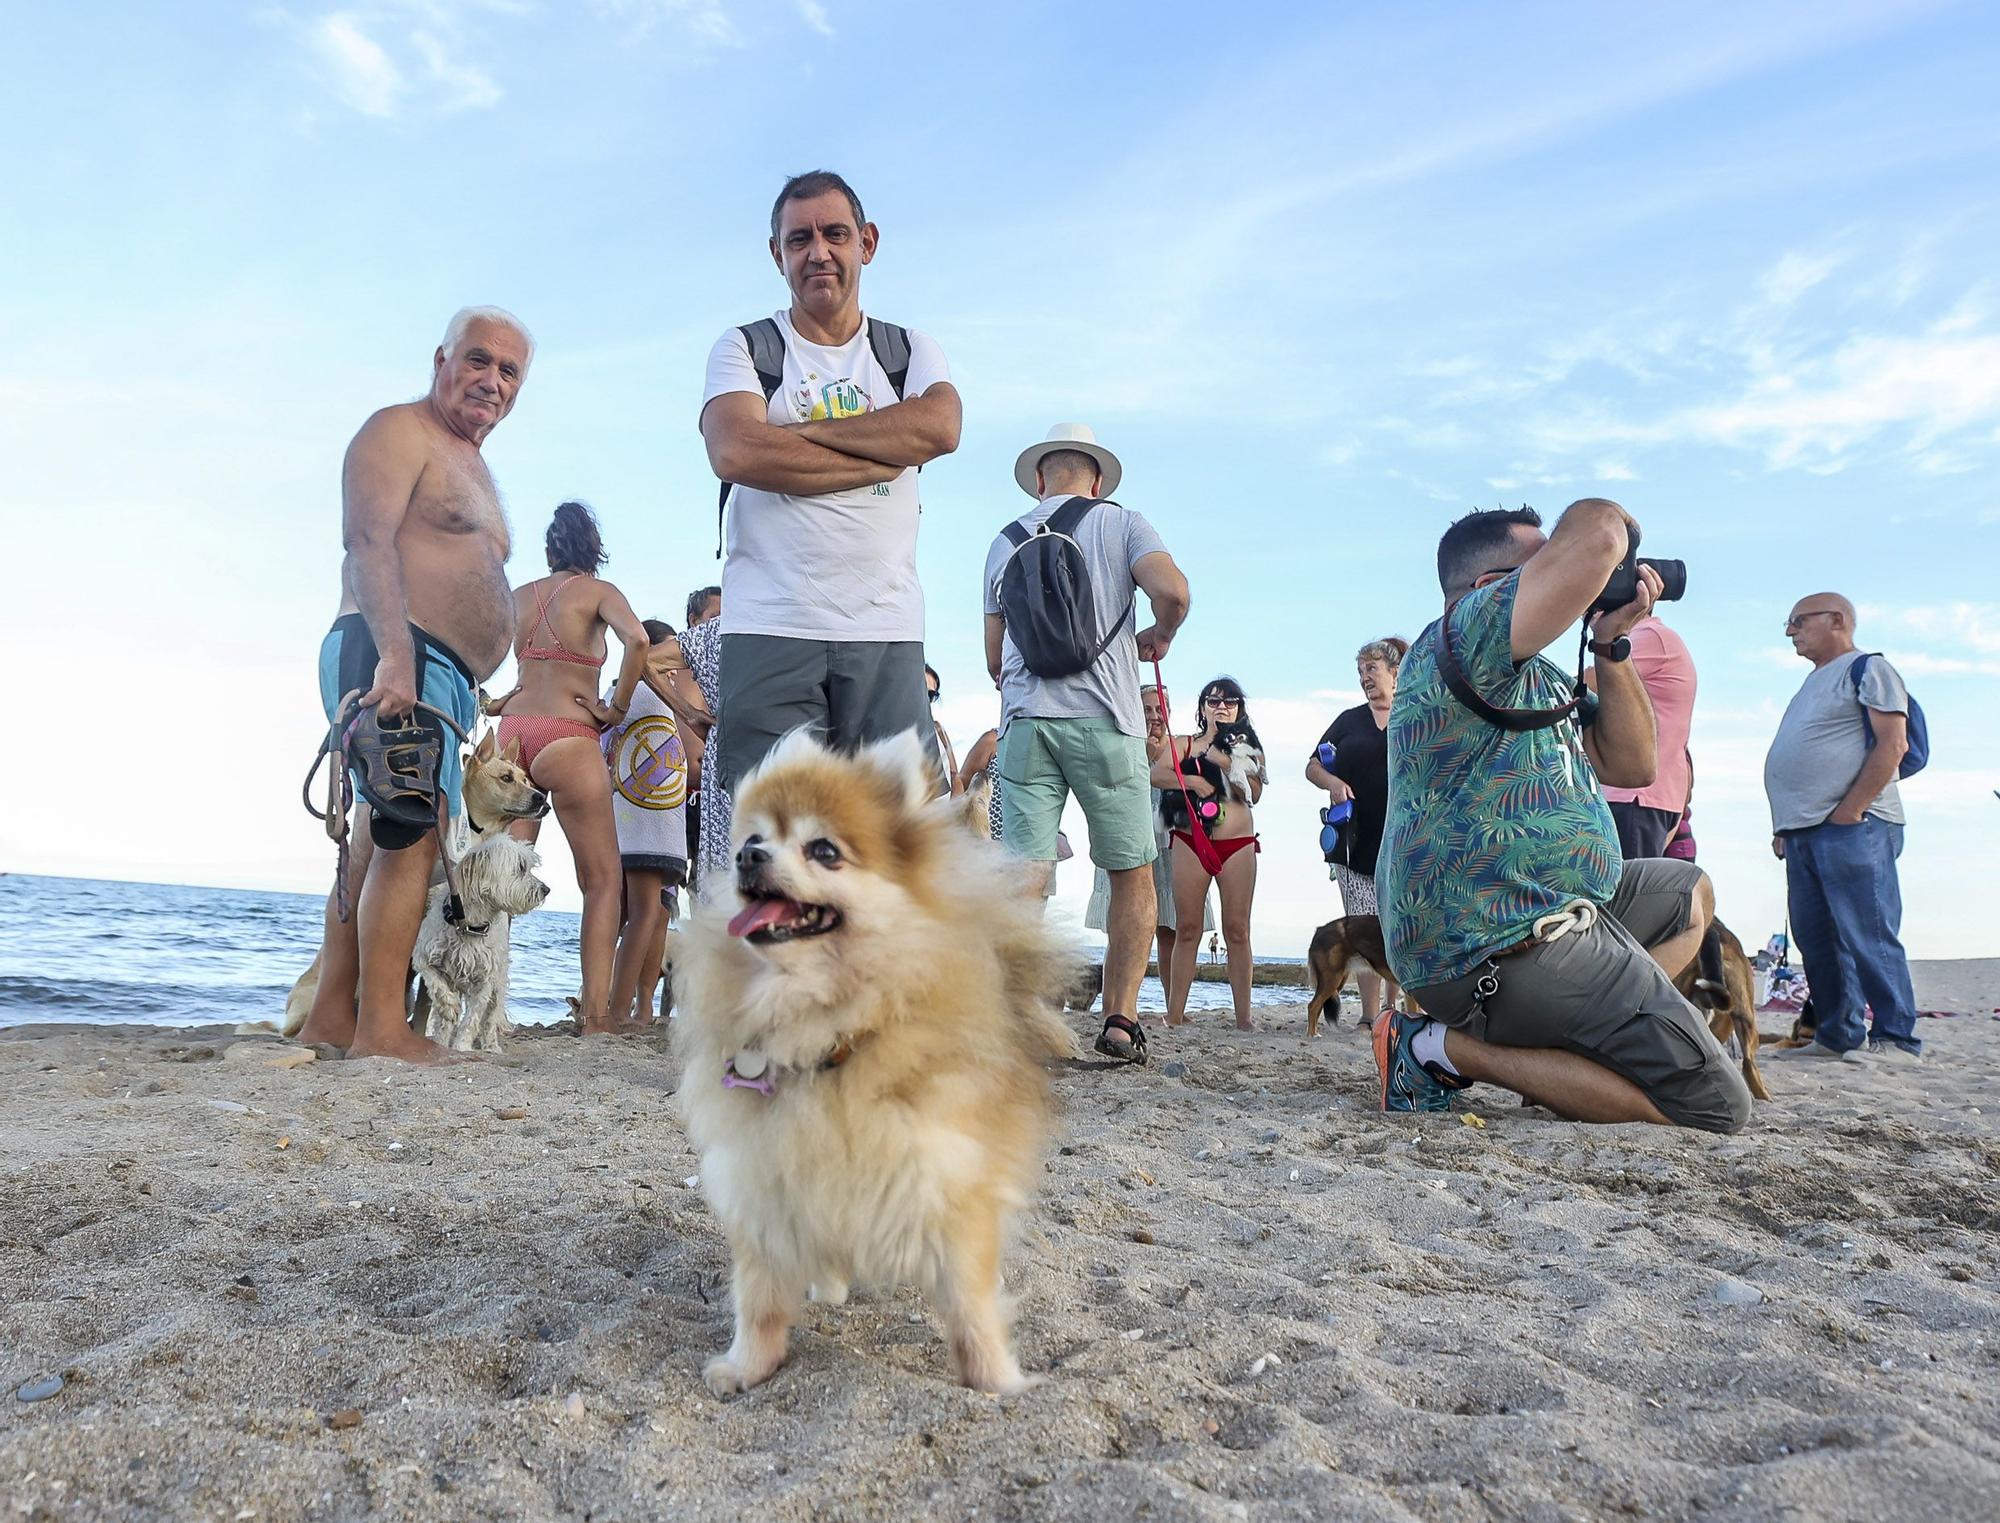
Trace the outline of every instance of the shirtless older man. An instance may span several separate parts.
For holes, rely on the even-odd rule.
[[[343,469],[343,562],[341,611],[320,649],[320,685],[329,720],[345,693],[359,689],[385,722],[409,714],[419,700],[453,716],[469,732],[476,718],[476,688],[499,667],[512,642],[515,603],[503,568],[510,552],[509,530],[480,445],[511,409],[533,356],[533,339],[517,319],[495,307],[476,307],[455,314],[434,357],[432,386],[425,398],[376,411],[349,445]],[[360,885],[354,922],[343,924],[329,895],[319,988],[299,1039],[345,1046],[349,1054],[434,1062],[444,1051],[408,1028],[405,1010],[406,973],[425,908],[437,847],[437,837],[384,818],[371,818],[369,831],[359,833],[348,882]],[[430,721],[441,734],[440,792],[454,814],[460,806],[457,738]]]

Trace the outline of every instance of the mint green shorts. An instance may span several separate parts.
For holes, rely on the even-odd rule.
[[[1086,818],[1091,861],[1110,872],[1148,866],[1159,855],[1153,832],[1150,770],[1142,739],[1124,734],[1107,718],[1016,718],[1009,723],[998,745],[1003,841],[1014,854],[1030,861],[1055,861],[1058,834],[1066,798],[1074,794]]]

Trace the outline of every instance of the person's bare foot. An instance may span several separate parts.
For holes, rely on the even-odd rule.
[[[338,1014],[329,1014],[323,1018],[317,1013],[311,1014],[293,1039],[304,1045],[325,1045],[344,1049],[354,1041],[356,1028],[355,1014],[350,1009],[343,1020]]]
[[[417,1034],[405,1025],[381,1038],[357,1036],[347,1050],[348,1059],[385,1057],[420,1065],[439,1065],[476,1061],[476,1054],[453,1051]]]
[[[1257,1024],[1246,1018],[1238,1018],[1235,1024],[1238,1030],[1248,1032],[1254,1032],[1262,1029]]]
[[[581,1027],[581,1034],[585,1036],[599,1035],[618,1036],[639,1034],[649,1029],[651,1023],[632,1020],[615,1020],[607,1018],[600,1020],[585,1021]]]

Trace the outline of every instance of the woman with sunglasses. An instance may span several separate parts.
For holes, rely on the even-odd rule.
[[[1254,1031],[1250,1013],[1253,962],[1250,927],[1258,850],[1252,806],[1261,798],[1261,779],[1250,778],[1250,800],[1221,799],[1219,816],[1201,826],[1223,863],[1214,877],[1221,903],[1221,920],[1237,1027]],[[1172,794],[1185,790],[1198,803],[1216,797],[1215,787],[1193,765],[1204,758],[1226,769],[1231,758],[1217,742],[1224,727],[1249,723],[1244,691],[1234,679],[1222,675],[1203,687],[1199,705],[1201,729],[1189,736],[1171,736],[1152,768],[1152,784]],[[1187,831],[1175,830],[1171,852],[1177,926],[1199,926],[1211,878]],[[1198,935],[1176,936],[1170,975],[1166,979],[1169,1026],[1182,1024],[1199,951]]]

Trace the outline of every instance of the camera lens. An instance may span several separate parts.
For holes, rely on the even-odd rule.
[[[1663,585],[1657,601],[1679,601],[1685,596],[1687,575],[1685,563],[1679,560],[1639,558],[1638,565],[1652,567],[1660,577]]]

